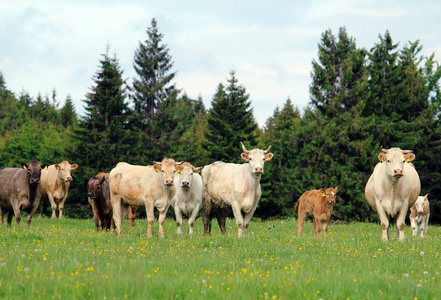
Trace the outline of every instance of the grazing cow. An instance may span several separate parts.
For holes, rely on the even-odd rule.
[[[333,188],[329,188],[325,190],[324,189],[307,191],[300,197],[294,209],[295,213],[298,213],[298,238],[302,234],[303,226],[307,214],[313,215],[313,225],[316,237],[319,237],[321,230],[321,223],[323,220],[323,229],[324,237],[328,236],[327,235],[328,224],[333,210],[333,207],[338,189],[337,187]]]
[[[204,235],[208,235],[211,221],[213,208],[217,208],[221,211],[218,217],[218,222],[222,233],[225,234],[226,230],[225,228],[226,208],[231,207],[235,218],[238,231],[238,237],[245,235],[251,219],[256,209],[261,196],[261,190],[260,181],[265,161],[271,160],[273,156],[269,151],[271,146],[266,150],[255,149],[248,151],[241,141],[242,150],[241,157],[248,163],[242,164],[225,163],[220,161],[216,162],[204,167],[202,173],[202,177],[204,184],[204,192],[203,201],[204,209],[203,213]],[[242,217],[242,209],[245,213],[245,217]]]
[[[397,230],[397,239],[404,240],[405,219],[407,212],[413,205],[417,199],[420,192],[420,180],[417,172],[411,162],[415,157],[411,150],[402,150],[398,148],[384,149],[380,148],[381,151],[378,156],[379,162],[376,166],[365,187],[365,194],[367,201],[372,208],[378,212],[382,229],[382,240],[387,241],[389,237],[388,233],[389,229],[389,218],[397,216],[396,222]]]
[[[52,219],[56,218],[56,214],[57,202],[59,203],[59,218],[61,219],[63,215],[64,204],[66,200],[69,191],[70,183],[73,179],[71,175],[71,170],[77,169],[78,165],[76,164],[71,165],[68,161],[64,161],[59,164],[55,164],[50,166],[47,170],[43,170],[41,175],[41,179],[43,191],[43,195],[44,199],[49,199],[52,209]],[[44,204],[41,204],[43,211]]]
[[[16,224],[19,225],[21,218],[20,209],[28,213],[26,220],[27,228],[30,225],[32,217],[38,208],[42,194],[42,188],[40,182],[40,178],[42,170],[47,168],[48,164],[43,164],[36,160],[34,160],[27,163],[28,164],[21,163],[22,168],[11,168],[5,167],[0,170],[0,210],[1,224],[3,224],[3,213],[8,213],[7,220],[9,226],[11,226],[13,214],[15,214]]]
[[[420,223],[421,229],[421,237],[425,237],[427,233],[430,213],[429,203],[427,194],[424,196],[419,196],[414,205],[411,207],[410,220],[412,231],[415,237],[418,233],[418,223]]]
[[[135,206],[145,205],[146,209],[148,223],[147,236],[152,237],[152,226],[154,222],[154,206],[159,210],[159,237],[164,237],[163,227],[168,209],[176,190],[174,186],[174,178],[176,171],[176,167],[182,163],[178,163],[171,159],[165,159],[161,162],[157,162],[152,166],[137,166],[122,162],[117,164],[115,168],[111,170],[109,179],[114,222],[116,227],[117,235],[121,237],[121,226],[123,217],[122,210],[124,210],[122,203],[122,199],[130,205]]]
[[[198,173],[203,167],[196,167],[185,161],[182,165],[176,167],[176,174],[174,179],[174,183],[176,191],[175,195],[172,200],[171,205],[173,206],[175,213],[177,225],[177,233],[182,235],[182,224],[183,220],[182,215],[188,216],[189,234],[193,234],[193,228],[196,217],[202,204],[203,185],[201,176]]]

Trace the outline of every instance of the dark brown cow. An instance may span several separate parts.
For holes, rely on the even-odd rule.
[[[88,201],[92,208],[93,215],[97,232],[100,227],[104,230],[109,230],[111,225],[115,229],[113,218],[112,207],[110,200],[110,191],[108,179],[110,173],[99,172],[95,177],[91,177],[87,185],[87,191]],[[133,206],[129,206],[124,203],[124,205],[128,210],[128,214],[129,222],[132,227],[135,226],[135,222],[136,212],[138,208]]]
[[[20,209],[28,213],[26,220],[27,226],[29,227],[32,217],[38,208],[42,194],[42,189],[40,181],[41,172],[43,169],[47,169],[48,165],[35,160],[26,163],[21,163],[22,168],[10,168],[6,167],[0,170],[0,204],[1,210],[0,214],[1,218],[1,225],[3,222],[3,213],[8,213],[7,221],[9,226],[11,225],[13,214],[15,214],[16,224],[19,225],[21,218],[21,214]]]
[[[324,189],[307,191],[300,197],[294,209],[295,213],[298,213],[298,238],[301,235],[303,228],[304,221],[308,213],[314,217],[313,223],[314,229],[317,237],[319,237],[321,230],[321,221],[323,221],[323,227],[324,237],[328,236],[327,235],[327,230],[329,221],[332,213],[333,207],[338,189],[337,187],[333,188],[329,188],[325,190]]]

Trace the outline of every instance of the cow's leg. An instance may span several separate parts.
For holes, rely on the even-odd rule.
[[[428,235],[427,234],[428,228],[429,219],[429,215],[428,214],[427,219],[426,217],[423,221],[424,225],[425,223],[424,228],[424,236]]]
[[[323,231],[325,239],[327,237],[327,233],[329,221],[329,219],[328,219],[324,221],[323,222]]]
[[[12,219],[13,215],[13,211],[9,211],[8,213],[7,220],[8,227],[11,227]]]
[[[382,229],[382,239],[383,241],[387,241],[388,239],[389,223],[389,219],[385,212],[381,203],[379,199],[377,198],[374,200],[376,201],[376,205],[377,211],[379,215],[381,225]]]
[[[303,230],[303,226],[306,216],[306,212],[300,211],[298,213],[298,222],[297,226],[298,236],[299,238],[301,235]]]
[[[147,218],[148,224],[147,231],[147,235],[148,237],[152,237],[152,228],[154,221],[154,210],[153,199],[146,199],[145,205],[146,209]]]
[[[412,231],[412,235],[415,236],[417,235],[418,231],[418,224],[416,219],[411,217],[410,220],[411,227]]]
[[[233,200],[232,203],[232,208],[234,216],[236,220],[236,223],[238,231],[238,236],[239,238],[243,236],[243,223],[244,223],[242,215],[241,210],[237,202]]]
[[[117,236],[121,236],[121,227],[122,223],[121,214],[122,206],[121,199],[120,195],[115,193],[111,193],[111,199],[113,214],[113,219],[115,227],[117,234]]]
[[[2,226],[4,222],[4,215],[3,210],[0,205],[0,226]]]
[[[220,207],[219,206],[218,211],[217,221],[222,234],[225,235],[226,233],[226,219],[229,212],[229,207]],[[211,223],[210,225],[210,232],[211,230]]]
[[[403,241],[405,237],[404,236],[405,222],[405,218],[407,214],[408,206],[408,200],[404,201],[398,215],[396,223],[397,229],[397,239]]]
[[[319,237],[321,232],[321,220],[317,217],[314,216],[315,230],[316,237]]]
[[[200,205],[196,205],[190,215],[188,220],[189,230],[189,235],[192,235],[194,231],[193,230],[195,220],[199,211]]]
[[[16,205],[13,205],[13,209],[16,221],[16,225],[18,226],[20,222],[21,218],[20,208],[18,204],[18,200]],[[12,214],[11,217],[12,219]]]
[[[205,191],[204,190],[203,209],[203,213],[202,215],[204,227],[204,236],[208,236],[211,232],[211,217],[212,207],[213,205],[210,198],[209,197],[207,192]]]
[[[175,207],[175,213],[177,228],[176,233],[178,234],[182,234],[182,222],[183,224],[182,212],[178,204]]]
[[[43,214],[45,207],[46,202],[44,198],[45,197],[41,197],[40,202],[40,218],[44,217],[43,216]]]
[[[128,209],[128,214],[129,222],[130,226],[134,227],[135,225],[136,212],[138,208],[139,207],[133,206],[129,206]]]
[[[63,218],[63,214],[64,206],[67,196],[67,192],[61,201],[60,200],[59,207],[59,219],[62,219]]]
[[[100,219],[97,204],[96,206],[95,200],[88,197],[88,201],[91,206],[93,215],[93,218],[95,223],[96,231],[99,232],[100,228]]]
[[[248,227],[249,227],[250,222],[255,211],[257,207],[258,202],[256,201],[254,205],[250,211],[249,212],[245,214],[244,221],[244,226],[243,231],[244,229],[244,234],[246,237]]]
[[[160,212],[158,220],[159,226],[159,236],[160,238],[164,238],[164,232],[163,227],[165,222],[166,216],[169,206],[168,204],[164,209],[164,210]]]
[[[54,219],[56,219],[56,207],[57,207],[55,202],[54,199],[53,195],[49,192],[48,191],[47,195],[51,205],[52,210],[52,214],[51,218]]]

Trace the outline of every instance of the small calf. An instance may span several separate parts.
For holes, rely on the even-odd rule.
[[[419,196],[417,200],[410,210],[411,211],[410,216],[410,220],[413,236],[416,236],[418,233],[418,223],[420,223],[421,228],[421,232],[420,236],[425,237],[427,233],[430,213],[429,203],[427,194],[424,196]]]
[[[300,237],[303,229],[303,225],[307,214],[312,215],[314,219],[313,222],[315,232],[317,237],[319,237],[321,230],[321,221],[323,221],[323,227],[324,237],[328,236],[327,235],[327,231],[328,225],[333,209],[333,207],[338,189],[337,187],[333,188],[329,188],[325,190],[324,189],[307,191],[300,197],[294,209],[295,213],[298,213],[298,237]]]

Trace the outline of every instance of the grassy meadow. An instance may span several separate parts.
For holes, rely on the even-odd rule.
[[[8,228],[5,223],[0,229],[0,299],[237,299],[440,299],[441,274],[441,227],[430,225],[427,238],[412,237],[410,226],[406,227],[406,241],[400,242],[395,239],[395,226],[391,230],[392,239],[388,242],[381,242],[381,229],[379,225],[366,223],[337,224],[329,227],[327,239],[313,237],[312,223],[305,223],[302,238],[296,238],[297,221],[293,219],[282,219],[271,221],[252,220],[247,238],[238,239],[234,220],[227,220],[227,236],[222,236],[214,219],[212,237],[203,237],[203,227],[201,218],[196,219],[195,234],[191,237],[187,235],[188,224],[184,223],[184,233],[181,237],[175,233],[176,227],[174,220],[167,218],[165,226],[166,239],[157,238],[158,222],[154,224],[154,238],[146,238],[147,220],[136,220],[136,227],[130,228],[126,219],[123,228],[123,237],[117,238],[113,232],[96,233],[93,220],[64,219],[60,220],[34,218],[28,230],[23,221],[19,227]]]

